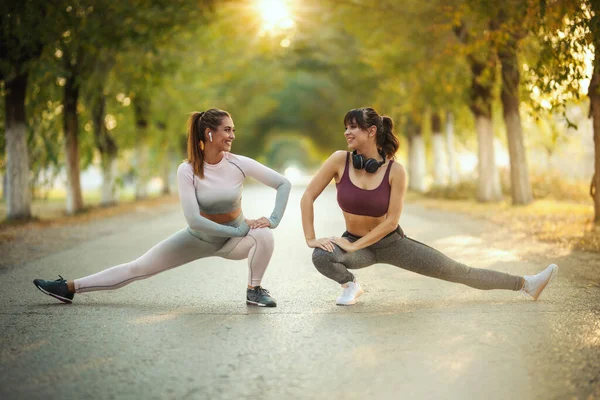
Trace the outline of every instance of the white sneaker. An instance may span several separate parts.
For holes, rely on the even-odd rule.
[[[342,295],[336,299],[336,305],[351,305],[356,303],[356,299],[364,293],[364,291],[356,281],[352,281],[342,285],[344,289]]]
[[[525,283],[521,291],[522,292],[527,294],[533,298],[533,300],[537,300],[541,293],[545,288],[558,271],[558,266],[555,264],[550,264],[546,269],[535,275],[531,276],[524,276]]]

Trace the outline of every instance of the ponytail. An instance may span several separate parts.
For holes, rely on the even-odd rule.
[[[194,174],[202,178],[204,177],[203,171],[204,155],[203,151],[204,145],[204,133],[200,128],[200,121],[205,112],[193,112],[188,119],[187,124],[187,132],[188,136],[187,143],[187,161],[190,162],[193,168]]]
[[[378,147],[380,147],[385,154],[387,158],[395,159],[395,155],[399,148],[399,140],[393,131],[393,122],[391,118],[387,116],[382,116],[382,123],[381,134],[379,128],[377,134],[377,141]]]
[[[187,124],[187,160],[192,166],[195,175],[204,179],[204,158],[205,132],[207,128],[216,131],[221,123],[222,119],[231,115],[228,112],[214,108],[210,108],[204,112],[193,112],[188,119]]]

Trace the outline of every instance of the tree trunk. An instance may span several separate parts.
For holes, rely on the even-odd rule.
[[[450,186],[454,186],[458,184],[458,174],[456,164],[455,154],[454,135],[454,117],[452,113],[448,112],[446,116],[446,144],[448,159],[448,178]]]
[[[522,127],[519,109],[520,102],[519,93],[519,84],[520,80],[517,53],[517,41],[511,38],[498,52],[502,69],[502,83],[501,98],[503,106],[503,113],[507,136],[509,149],[511,180],[511,194],[513,204],[520,204],[522,205],[531,203],[533,199],[526,154],[526,150],[524,145]]]
[[[593,64],[594,66],[592,77],[588,90],[588,95],[590,99],[590,108],[589,117],[591,117],[593,122],[594,147],[595,155],[595,166],[594,175],[591,182],[590,193],[593,199],[594,205],[594,223],[600,223],[600,194],[597,192],[600,187],[600,33],[595,28],[600,22],[600,5],[596,2],[590,2],[593,13],[594,13],[589,23],[592,34],[595,51]]]
[[[163,175],[162,179],[163,183],[162,188],[162,195],[166,195],[170,194],[170,177],[171,173],[170,164],[170,159],[169,159],[164,163],[163,168]]]
[[[426,190],[425,181],[426,169],[426,165],[425,146],[423,136],[420,134],[413,137],[413,163],[414,177],[412,189],[420,193],[424,193]]]
[[[80,179],[78,136],[78,120],[77,107],[79,95],[79,85],[76,81],[77,77],[72,73],[66,80],[64,88],[64,127],[66,158],[67,184],[67,195],[66,208],[67,214],[75,214],[83,209],[83,203]]]
[[[147,189],[150,175],[149,171],[148,154],[148,147],[146,141],[148,134],[148,128],[149,124],[148,120],[150,111],[150,101],[142,94],[138,94],[134,100],[133,105],[137,138],[136,145],[134,152],[134,163],[136,170],[135,199],[143,199],[148,196]]]
[[[2,177],[3,186],[2,196],[2,200],[5,201],[6,201],[7,196],[8,182],[8,178],[7,174],[4,174]]]
[[[414,120],[409,118],[409,122],[407,123],[407,127],[410,144],[409,163],[409,189],[421,193],[425,193],[425,182],[426,162],[424,141],[421,130],[422,130],[421,124]]]
[[[408,161],[407,171],[408,179],[408,183],[407,187],[412,190],[412,182],[414,181],[413,172],[413,165],[414,151],[412,138],[413,137],[409,136],[407,137],[408,149],[407,153],[408,158],[407,163]]]
[[[468,52],[467,57],[471,74],[471,84],[469,96],[469,106],[474,116],[478,140],[478,176],[477,199],[483,202],[494,201],[502,198],[499,175],[495,163],[492,121],[492,102],[496,61],[495,54],[490,47],[482,47],[476,52]],[[453,29],[459,41],[468,46],[472,45],[473,39],[464,21],[460,21]]]
[[[102,174],[103,178],[101,192],[101,199],[100,206],[109,206],[117,203],[116,179],[117,171],[117,159],[115,155],[107,153],[103,153],[102,156]]]
[[[478,60],[473,56],[468,57],[472,74],[471,81],[470,103],[469,105],[475,119],[475,123],[478,141],[478,171],[477,200],[483,202],[500,201],[502,197],[499,175],[495,162],[494,140],[492,118],[492,89],[494,85],[494,68],[490,66],[495,64],[492,51],[488,51],[487,57],[483,62]]]
[[[103,179],[101,191],[101,206],[109,206],[117,203],[116,188],[116,169],[117,147],[116,143],[109,134],[104,121],[105,115],[105,108],[106,100],[101,88],[99,88],[93,101],[92,110],[92,119],[96,146],[100,153],[101,157],[101,165]]]
[[[170,184],[171,182],[171,167],[173,159],[173,154],[172,147],[167,139],[161,147],[162,151],[162,157],[159,158],[162,160],[162,188],[161,192],[164,196],[170,194],[171,190]],[[167,137],[166,133],[167,125],[163,121],[159,121],[155,124],[157,128],[160,132],[161,137]]]
[[[432,131],[433,162],[434,172],[433,176],[434,180],[434,185],[439,186],[446,186],[446,158],[444,140],[442,133],[442,128],[441,119],[438,112],[434,112],[431,117]]]
[[[502,199],[502,195],[498,170],[495,163],[494,139],[492,121],[490,117],[482,115],[477,115],[475,123],[478,141],[478,173],[477,200],[483,202],[498,201]]]
[[[25,220],[31,218],[31,194],[29,184],[29,166],[27,142],[27,132],[25,108],[25,98],[28,73],[18,75],[13,79],[4,81],[6,93],[5,104],[6,165],[7,189],[5,196],[7,200],[7,220]]]
[[[588,95],[590,99],[590,111],[589,116],[592,118],[593,126],[595,161],[594,163],[595,167],[590,189],[590,195],[592,196],[594,204],[594,223],[600,223],[600,195],[598,192],[598,188],[600,188],[600,57],[600,52],[596,45],[593,74],[588,91]]]
[[[148,197],[148,193],[147,189],[148,183],[148,175],[147,171],[148,167],[148,150],[146,145],[142,142],[138,142],[134,150],[133,159],[133,163],[135,170],[135,199],[138,200],[144,199]]]

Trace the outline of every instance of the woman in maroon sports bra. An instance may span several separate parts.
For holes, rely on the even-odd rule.
[[[319,272],[342,285],[343,291],[336,301],[337,305],[351,305],[364,292],[349,269],[359,269],[378,263],[386,263],[427,276],[467,285],[481,290],[500,289],[522,291],[536,300],[559,268],[554,263],[536,275],[522,277],[492,270],[472,268],[453,260],[431,247],[405,236],[398,223],[401,215],[406,187],[406,174],[403,166],[393,160],[400,144],[393,132],[393,122],[388,116],[380,116],[371,107],[349,110],[344,119],[345,135],[350,151],[337,151],[330,156],[309,184],[301,200],[302,222],[307,245],[313,249],[313,263]],[[338,203],[343,212],[347,231],[340,237],[316,239],[314,228],[313,203],[333,178],[336,182]]]

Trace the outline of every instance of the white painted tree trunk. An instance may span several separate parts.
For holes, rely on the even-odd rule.
[[[7,201],[7,219],[26,219],[31,217],[31,193],[29,189],[29,165],[27,143],[27,129],[25,123],[16,122],[6,129],[6,140],[7,182],[8,180],[6,197]]]
[[[170,175],[170,164],[168,159],[166,162],[165,160],[162,170],[162,188],[161,193],[167,196],[170,192],[170,187],[169,183]]]
[[[162,194],[168,194],[172,193],[176,184],[176,171],[178,167],[174,151],[168,150],[165,158],[163,169],[163,183]]]
[[[149,178],[148,177],[148,167],[149,169],[148,160],[148,150],[145,144],[140,143],[135,147],[134,158],[134,163],[136,170],[135,195],[135,199],[144,199],[149,195],[147,190]]]
[[[490,118],[480,115],[476,117],[476,128],[478,140],[478,173],[477,200],[483,202],[498,201],[502,199],[502,195],[500,183],[499,173],[495,163],[494,140],[492,122]]]
[[[413,190],[413,180],[414,182],[413,173],[413,168],[414,160],[413,162],[414,155],[414,151],[412,141],[412,140],[409,136],[408,145],[408,152],[407,157],[408,155],[407,162],[408,163],[407,168],[408,184],[407,186],[409,190]]]
[[[84,206],[80,178],[80,155],[78,145],[79,124],[78,120],[79,116],[77,109],[80,88],[76,76],[71,76],[66,82],[64,89],[63,109],[64,127],[66,163],[67,182],[66,191],[66,212],[70,215],[74,214],[83,210]]]
[[[102,162],[102,177],[103,177],[101,193],[101,206],[107,206],[117,204],[116,176],[117,174],[117,162],[116,157],[112,157],[108,155],[104,155]]]
[[[426,167],[425,146],[423,138],[421,135],[415,135],[411,141],[411,170],[409,187],[413,190],[420,193],[424,193],[426,189],[425,181]]]
[[[27,74],[23,74],[5,82],[5,144],[7,185],[4,195],[7,201],[7,219],[31,219],[31,192],[29,186],[29,176],[30,172],[27,143],[27,131],[25,109],[25,95],[27,84]]]
[[[451,187],[457,185],[459,180],[456,159],[455,155],[454,130],[454,117],[452,112],[448,112],[446,118],[446,143],[448,167],[448,183]]]
[[[434,186],[446,186],[447,180],[447,168],[446,170],[447,163],[446,150],[443,136],[442,136],[441,132],[433,132],[432,137],[432,144],[434,161],[433,165],[434,169]]]

